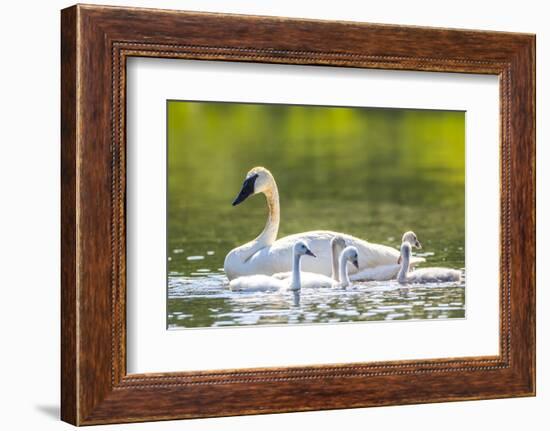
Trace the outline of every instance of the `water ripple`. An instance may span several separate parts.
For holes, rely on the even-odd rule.
[[[395,281],[358,283],[345,289],[317,288],[302,289],[299,306],[294,306],[293,295],[287,292],[234,292],[230,290],[228,281],[223,273],[205,269],[198,269],[189,277],[178,275],[170,275],[168,283],[168,328],[239,326],[262,325],[329,323],[423,319],[465,318],[465,283],[437,283],[403,286]]]

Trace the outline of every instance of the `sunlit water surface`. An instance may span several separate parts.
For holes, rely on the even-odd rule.
[[[294,296],[287,292],[233,292],[228,290],[225,275],[213,274],[201,279],[197,284],[197,279],[192,277],[171,277],[169,290],[170,302],[168,317],[169,328],[190,327],[220,327],[224,326],[270,324],[336,323],[352,321],[367,321],[452,318],[463,318],[465,313],[464,302],[464,285],[447,283],[403,286],[394,281],[357,283],[345,289],[314,288],[302,289],[297,306]]]

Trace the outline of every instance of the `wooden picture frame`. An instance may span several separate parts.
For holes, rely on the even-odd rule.
[[[65,421],[78,425],[346,408],[524,396],[535,395],[535,35],[414,27],[110,7],[77,5],[62,11],[61,39],[62,233],[61,417]],[[500,81],[501,216],[500,221],[500,355],[492,357],[469,357],[297,367],[128,375],[126,371],[125,194],[125,134],[126,60],[133,56],[312,65],[401,70],[454,72],[499,75]]]

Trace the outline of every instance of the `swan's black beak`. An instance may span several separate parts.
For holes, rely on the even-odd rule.
[[[352,263],[353,263],[354,266],[358,269],[359,269],[359,266],[358,259],[353,259]]]
[[[399,256],[397,263],[398,264],[400,265],[401,264],[402,258],[403,257]]]
[[[231,205],[235,206],[244,201],[248,197],[253,194],[254,194],[254,190],[255,182],[259,174],[254,174],[256,175],[251,176],[244,181],[240,192]]]
[[[415,246],[416,248],[421,249],[422,249],[422,247],[421,243],[417,240],[416,239]]]
[[[316,256],[311,250],[307,249],[305,253],[305,254],[313,257],[317,257]]]

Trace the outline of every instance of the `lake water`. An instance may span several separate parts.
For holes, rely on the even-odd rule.
[[[266,214],[265,199],[261,195],[251,197],[237,207],[230,206],[248,170],[257,165],[266,166],[275,175],[281,199],[281,222],[279,237],[308,230],[325,229],[343,232],[374,242],[399,248],[402,232],[415,230],[424,248],[415,254],[426,256],[426,266],[443,266],[465,270],[464,234],[464,112],[312,107],[184,102],[170,101],[168,105],[168,191],[167,289],[168,301],[167,320],[169,329],[270,324],[329,323],[418,319],[461,318],[465,317],[465,283],[420,285],[404,289],[394,281],[379,283],[361,283],[345,290],[321,289],[303,289],[299,307],[294,306],[292,296],[275,293],[242,293],[229,291],[223,269],[224,256],[231,249],[252,239],[264,228]]]

